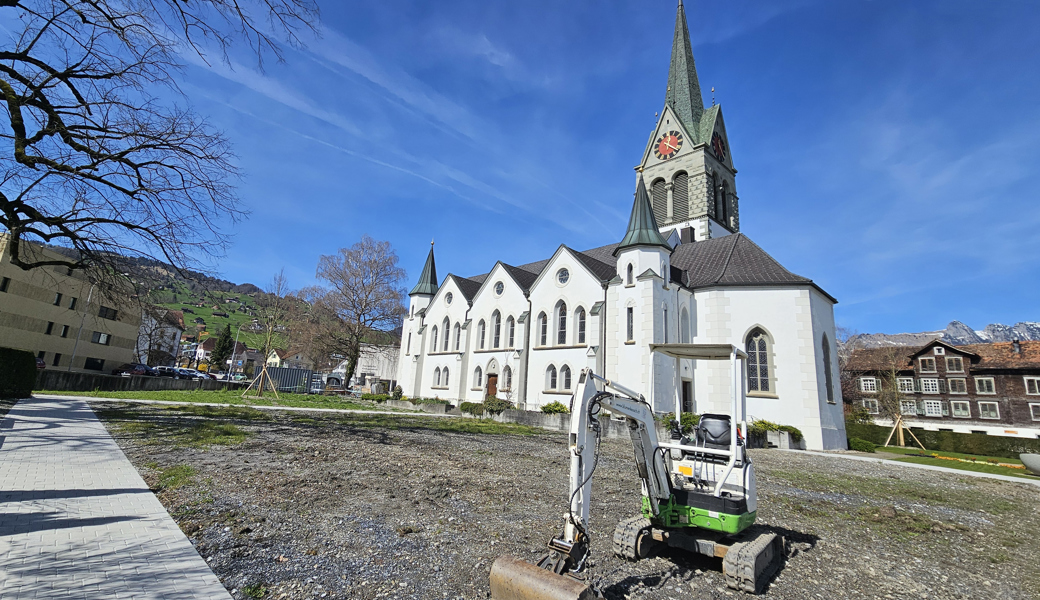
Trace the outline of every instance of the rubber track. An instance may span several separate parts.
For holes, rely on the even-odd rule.
[[[779,567],[783,558],[783,552],[784,544],[783,539],[772,533],[766,533],[760,535],[752,541],[733,544],[725,556],[723,563],[723,574],[728,587],[752,594],[757,594],[759,589],[769,580]],[[763,553],[769,551],[772,544],[773,558],[759,573],[755,572],[758,557]]]
[[[648,528],[652,525],[650,520],[640,516],[634,516],[620,521],[615,529],[613,540],[613,546],[614,554],[619,557],[628,560],[638,560],[637,551],[637,543],[640,532]]]

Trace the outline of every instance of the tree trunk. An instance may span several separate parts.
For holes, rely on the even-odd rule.
[[[360,353],[359,349],[351,349],[348,353],[346,370],[344,380],[344,385],[348,385],[352,378],[356,369]]]

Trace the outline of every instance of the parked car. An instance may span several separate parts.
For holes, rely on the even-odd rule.
[[[157,376],[158,374],[155,370],[145,364],[135,363],[126,363],[117,368],[112,371],[112,375],[129,376],[133,375],[144,376]]]
[[[158,375],[162,377],[169,377],[179,379],[180,375],[176,367],[166,366],[159,366],[154,368]]]
[[[181,368],[176,368],[180,379],[200,379],[201,374],[193,369]]]
[[[46,362],[41,358],[38,357],[35,359],[36,363],[36,368],[39,369],[45,369],[46,367]]]

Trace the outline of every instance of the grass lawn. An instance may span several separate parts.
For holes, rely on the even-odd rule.
[[[1020,460],[1007,458],[972,455],[952,452],[933,451],[929,450],[923,451],[918,448],[878,447],[876,452],[897,455],[920,454],[935,454],[942,457],[965,459],[975,458],[976,462],[972,463],[938,458],[915,456],[905,456],[901,458],[891,458],[893,461],[944,467],[969,471],[1014,476],[1029,479],[1040,479],[1024,470],[1002,467],[987,461],[994,461],[1009,464],[1022,464]]]
[[[242,391],[208,390],[170,390],[148,391],[98,391],[84,392],[50,391],[41,390],[36,393],[131,400],[153,400],[174,402],[226,404],[248,406],[277,406],[307,408],[358,410],[373,410],[389,412],[417,412],[403,409],[398,409],[372,402],[342,399],[335,396],[328,396],[280,393],[278,400],[268,391],[262,399],[242,398]]]

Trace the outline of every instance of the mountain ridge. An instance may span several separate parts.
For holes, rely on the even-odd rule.
[[[887,334],[881,333],[857,334],[850,337],[848,343],[855,347],[868,348],[895,346],[920,346],[937,339],[952,345],[960,345],[1017,341],[1040,341],[1040,322],[1020,322],[1010,326],[999,323],[988,324],[983,330],[975,330],[962,322],[954,320],[949,323],[945,329],[927,332]]]

